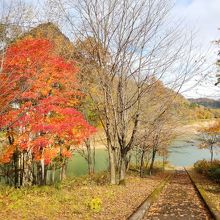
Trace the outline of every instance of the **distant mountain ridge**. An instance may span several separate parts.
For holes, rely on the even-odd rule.
[[[209,108],[213,108],[215,109],[220,108],[220,100],[216,100],[208,98],[200,98],[194,99],[196,98],[189,98],[191,99],[187,99],[192,103],[193,103],[204,106]]]

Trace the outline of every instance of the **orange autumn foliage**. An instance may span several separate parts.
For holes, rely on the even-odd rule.
[[[63,157],[69,158],[71,155],[71,146],[78,144],[95,132],[95,128],[89,125],[85,120],[83,116],[76,108],[82,95],[79,91],[76,76],[78,70],[73,62],[68,62],[61,57],[57,57],[53,52],[53,46],[50,41],[43,39],[27,39],[16,42],[6,50],[2,71],[0,75],[0,82],[3,82],[0,88],[1,99],[0,104],[4,109],[0,114],[0,128],[8,130],[7,136],[13,136],[13,142],[3,148],[0,159],[2,163],[8,163],[15,150],[31,152],[36,160],[45,160],[45,164],[49,164],[53,159],[61,153]]]

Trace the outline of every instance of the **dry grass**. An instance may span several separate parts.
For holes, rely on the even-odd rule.
[[[220,184],[213,181],[208,178],[208,177],[198,173],[194,171],[192,171],[190,172],[193,178],[204,190],[207,196],[218,211],[220,212]]]
[[[34,187],[28,188],[16,189],[5,186],[1,186],[0,191],[0,219],[8,220],[25,219],[35,219],[44,220],[48,219],[53,220],[57,219],[61,220],[66,219],[76,220],[85,219],[106,219],[104,220],[113,219],[126,219],[133,211],[152,191],[167,174],[158,174],[152,177],[141,179],[134,175],[129,175],[125,185],[113,186],[107,184],[106,174],[102,173],[91,178],[89,177],[80,177],[69,180],[55,186]],[[94,207],[92,206],[92,202],[94,202]]]

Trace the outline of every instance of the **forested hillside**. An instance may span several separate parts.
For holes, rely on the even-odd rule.
[[[211,99],[207,98],[199,98],[195,99],[191,98],[187,100],[189,100],[192,104],[193,103],[204,106],[208,108],[216,108],[214,109],[220,108],[220,101],[218,100]]]

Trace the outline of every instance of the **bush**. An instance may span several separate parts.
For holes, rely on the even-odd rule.
[[[100,172],[95,174],[91,177],[91,181],[96,183],[98,185],[104,185],[109,183],[108,174],[107,172]]]
[[[194,169],[199,173],[203,174],[207,174],[207,172],[209,168],[209,166],[210,166],[208,161],[204,160],[201,160],[197,161],[194,165]]]
[[[194,164],[194,166],[195,170],[199,173],[203,174],[207,176],[215,181],[220,182],[220,162],[219,160],[215,160],[211,163],[210,161],[202,160],[198,161]]]
[[[220,166],[219,168],[215,168],[217,169],[210,170],[210,174],[209,174],[211,178],[217,182],[219,182],[220,184]]]
[[[100,198],[95,198],[91,200],[88,205],[89,205],[89,207],[92,211],[96,212],[100,212],[101,208],[102,202]]]

